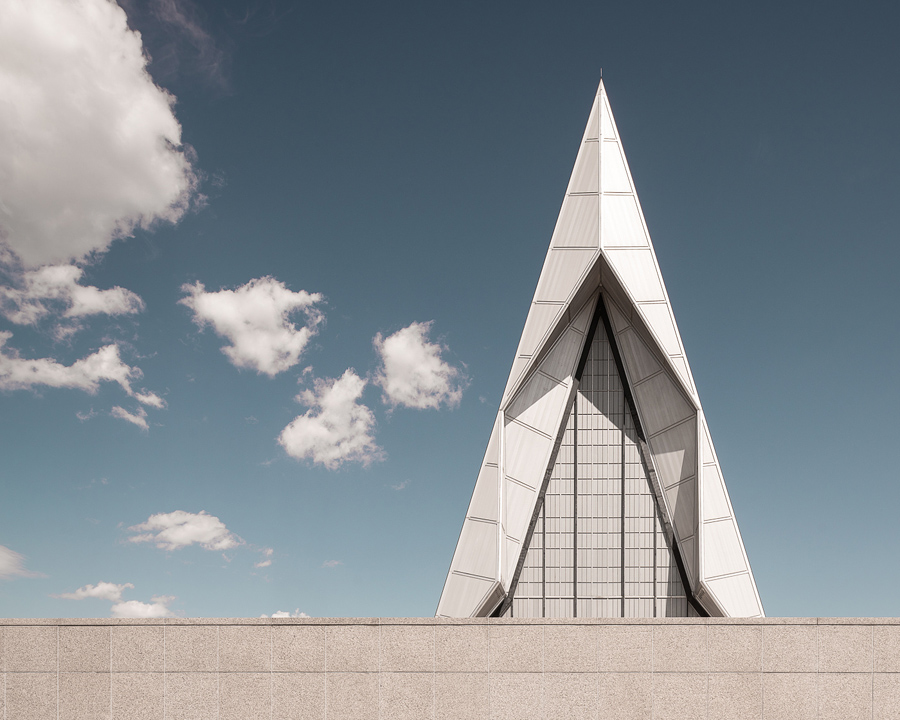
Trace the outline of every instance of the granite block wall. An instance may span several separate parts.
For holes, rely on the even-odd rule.
[[[900,719],[900,619],[795,618],[791,619],[528,620],[348,619],[308,619],[22,620],[0,620],[0,717],[4,720],[335,720],[606,719],[805,720]]]

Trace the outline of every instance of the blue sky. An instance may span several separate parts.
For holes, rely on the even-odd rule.
[[[0,1],[0,339],[0,615],[11,617],[100,617],[112,615],[255,616],[279,611],[320,616],[428,616],[434,612],[602,68],[607,89],[767,615],[897,615],[900,481],[894,460],[900,399],[897,269],[900,264],[899,7],[894,3],[395,3],[160,0]]]

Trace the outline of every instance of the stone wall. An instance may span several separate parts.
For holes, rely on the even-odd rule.
[[[365,719],[583,719],[808,719],[900,718],[900,619],[786,619],[738,620],[693,618],[656,620],[218,619],[116,620],[0,620],[0,667],[3,687],[0,717],[5,720],[48,719],[200,720]]]

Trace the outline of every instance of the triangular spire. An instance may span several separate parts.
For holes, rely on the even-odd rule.
[[[437,615],[458,616],[485,615],[509,609],[534,541],[535,526],[543,521],[544,503],[569,426],[585,393],[579,385],[597,324],[603,322],[602,334],[616,360],[624,401],[629,409],[635,440],[663,534],[669,541],[688,601],[699,612],[716,615],[759,616],[763,613],[661,275],[609,103],[601,80],[586,127],[468,512],[439,606]],[[601,463],[579,475],[592,481],[612,480],[615,469]],[[596,442],[576,439],[572,447],[599,448]],[[591,571],[590,564],[574,566],[574,573]],[[626,498],[626,477],[621,476],[621,491]],[[584,608],[609,607],[598,602]],[[624,524],[628,514],[615,516]]]

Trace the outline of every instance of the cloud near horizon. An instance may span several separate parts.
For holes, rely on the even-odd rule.
[[[339,379],[316,379],[312,390],[308,389],[297,395],[296,400],[310,408],[305,414],[296,417],[279,435],[278,441],[292,458],[309,460],[333,471],[348,463],[357,462],[367,466],[386,457],[383,451],[376,443],[373,434],[375,419],[373,412],[359,401],[368,381],[357,375],[353,369],[347,369]]]
[[[7,579],[18,576],[23,577],[42,577],[41,573],[34,572],[29,570],[25,567],[25,557],[7,547],[0,545],[0,579]]]
[[[201,329],[210,324],[216,334],[230,342],[221,350],[236,367],[252,369],[272,377],[298,364],[302,353],[324,318],[323,313],[315,306],[323,300],[322,294],[303,291],[293,292],[283,283],[270,276],[253,279],[238,288],[208,292],[202,283],[184,284],[181,290],[188,294],[178,302],[193,310],[193,320]],[[300,310],[306,315],[306,324],[299,328],[288,318]]]
[[[150,516],[146,522],[127,528],[132,532],[139,533],[128,538],[131,543],[153,542],[157,548],[171,551],[197,544],[206,550],[223,551],[245,544],[243,539],[231,532],[219,518],[202,511],[195,513],[178,510],[170,513],[162,513]]]
[[[5,3],[0,25],[0,195],[0,245],[6,245],[25,269],[91,258],[106,251],[114,240],[130,236],[136,228],[149,228],[161,221],[177,223],[197,196],[198,176],[192,166],[189,149],[182,146],[180,125],[173,112],[175,97],[156,85],[146,69],[147,61],[140,34],[129,29],[125,12],[111,0],[30,0]]]
[[[108,600],[114,602],[120,602],[123,591],[127,589],[134,589],[134,585],[130,583],[118,584],[102,581],[94,585],[86,585],[70,593],[63,593],[51,596],[56,598],[63,599],[80,600],[90,598],[94,598]]]
[[[466,379],[461,370],[452,366],[442,359],[442,354],[447,348],[437,343],[429,342],[428,336],[434,321],[424,322],[415,322],[385,338],[379,332],[372,342],[381,360],[381,365],[373,381],[383,389],[383,402],[392,408],[400,406],[417,409],[438,408],[442,405],[453,408],[459,405]]]

